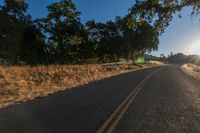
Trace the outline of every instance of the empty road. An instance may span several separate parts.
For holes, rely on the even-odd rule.
[[[163,66],[161,67],[156,67],[123,74],[77,87],[73,89],[62,92],[43,98],[39,98],[35,100],[1,109],[0,110],[0,133],[89,133],[102,132],[125,133],[195,133],[200,133],[200,82],[188,76],[181,72],[178,66]]]

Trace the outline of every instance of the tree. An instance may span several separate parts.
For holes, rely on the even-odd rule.
[[[192,15],[199,13],[200,5],[199,0],[180,0],[176,1],[170,0],[137,0],[135,5],[130,10],[128,14],[124,17],[116,17],[116,21],[108,21],[104,23],[95,22],[94,20],[90,20],[84,26],[80,21],[80,14],[72,0],[60,0],[59,2],[53,3],[47,7],[49,13],[45,18],[37,19],[33,22],[30,15],[27,13],[28,5],[22,0],[5,0],[4,4],[0,8],[0,56],[7,56],[15,61],[19,60],[27,62],[29,64],[36,64],[57,63],[61,64],[76,63],[82,63],[97,59],[102,62],[116,61],[120,58],[136,58],[139,56],[143,56],[144,54],[158,49],[159,39],[158,40],[159,35],[163,33],[165,28],[167,27],[172,19],[175,12],[179,11],[186,6],[192,6],[193,10]]]
[[[164,54],[160,54],[160,58],[163,60],[167,58],[166,57]]]
[[[54,3],[48,6],[47,8],[49,12],[49,13],[46,18],[43,18],[40,23],[40,25],[43,29],[46,34],[48,34],[48,44],[49,42],[51,48],[52,56],[51,58],[53,62],[57,63],[61,63],[61,64],[69,62],[76,61],[80,60],[78,50],[79,52],[79,48],[83,46],[87,40],[87,35],[84,29],[84,27],[80,22],[79,16],[80,14],[81,13],[76,10],[76,7],[72,2],[71,0],[61,0],[60,2]]]
[[[120,33],[119,29],[115,22],[109,21],[105,23],[97,23],[93,20],[86,22],[86,27],[90,41],[91,42],[93,43],[93,47],[96,52],[95,52],[97,57],[102,61],[114,61],[121,56],[121,52],[122,36]]]
[[[116,22],[119,28],[123,38],[123,53],[124,57],[129,58],[135,58],[138,56],[144,55],[146,52],[150,52],[156,50],[157,50],[159,42],[158,37],[159,37],[159,33],[155,30],[153,26],[150,25],[147,21],[139,22],[134,18],[131,21],[128,16],[123,17],[125,18],[116,17]]]
[[[45,48],[44,35],[40,32],[40,28],[36,28],[36,27],[33,22],[32,23],[31,17],[27,12],[28,6],[29,5],[22,0],[5,0],[3,5],[1,6],[0,11],[0,49],[1,47],[0,52],[2,56],[6,57],[12,61],[16,64],[20,61],[24,61],[28,64],[33,64],[44,63],[45,53]]]
[[[176,53],[178,54],[173,54],[168,57],[167,60],[172,63],[182,64],[185,63],[189,63],[189,61],[188,56],[187,56],[182,53]]]
[[[30,22],[30,16],[26,13],[28,6],[23,0],[5,0],[3,6],[1,6],[0,11],[0,44],[1,50],[0,52],[12,59],[16,61],[16,57],[19,57],[21,52],[20,46],[23,42],[23,37],[22,39],[23,34],[23,30],[24,26]]]
[[[20,48],[22,52],[20,55],[21,55],[21,60],[22,60],[29,64],[45,64],[49,63],[48,60],[48,55],[47,57],[48,52],[47,45],[46,47],[45,41],[45,37],[41,32],[41,30],[34,25],[33,24],[31,25],[26,25],[28,26],[24,27],[23,36],[24,42],[21,46]]]
[[[137,0],[135,5],[131,8],[129,13],[128,16],[131,21],[133,18],[136,19],[141,22],[144,21],[148,21],[148,23],[153,25],[156,30],[161,34],[163,33],[165,29],[173,18],[173,14],[178,11],[179,11],[183,10],[181,9],[187,6],[192,6],[193,8],[193,10],[191,14],[192,15],[199,13],[200,5],[200,4],[199,0]],[[181,17],[181,15],[178,16]]]

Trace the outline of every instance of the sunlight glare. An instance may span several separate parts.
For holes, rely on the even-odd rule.
[[[196,43],[198,44],[195,44],[191,47],[190,54],[199,55],[200,55],[200,43]]]

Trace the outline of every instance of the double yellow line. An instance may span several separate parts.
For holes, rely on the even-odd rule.
[[[137,95],[140,91],[151,76],[155,73],[161,69],[159,69],[154,71],[150,74],[138,84],[138,85],[123,101],[117,108],[103,124],[97,131],[97,133],[111,133],[118,123],[123,115],[125,113],[129,106],[133,101]]]

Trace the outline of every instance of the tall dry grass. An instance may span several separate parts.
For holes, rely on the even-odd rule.
[[[194,78],[198,80],[200,80],[200,66],[199,66],[192,64],[185,64],[181,66],[181,70],[188,75],[193,77]]]
[[[17,67],[19,66],[7,67],[0,67],[0,108],[20,101],[24,101],[31,100],[37,97],[44,96],[63,90],[67,89],[71,87],[86,83],[92,81],[112,76],[113,75],[132,70],[142,67],[148,67],[146,66],[156,65],[151,63],[152,64],[134,65],[127,65],[129,64],[120,65],[114,66],[116,65],[57,65],[41,66],[43,65],[33,67],[29,66]]]

